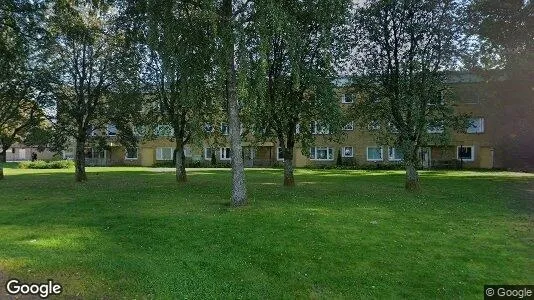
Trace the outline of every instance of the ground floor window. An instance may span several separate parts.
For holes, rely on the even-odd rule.
[[[310,159],[313,160],[333,160],[334,158],[333,152],[333,148],[327,147],[312,147],[314,148],[310,148]]]
[[[138,158],[138,148],[127,148],[125,152],[125,159],[128,160],[137,160]]]
[[[474,146],[458,146],[457,149],[457,158],[458,160],[469,161],[473,161],[474,159]]]
[[[284,160],[283,150],[282,147],[278,147],[277,150],[277,160],[282,161],[280,160]]]
[[[383,159],[383,151],[382,147],[367,147],[367,160],[370,161],[382,161]]]
[[[352,157],[354,156],[354,152],[353,147],[349,146],[346,146],[342,148],[342,157]]]
[[[207,147],[209,148],[204,148],[204,159],[207,160],[211,160],[212,156],[212,148],[211,148]]]
[[[398,149],[393,147],[389,147],[389,151],[388,160],[391,161],[399,161],[403,160],[403,153]]]
[[[223,160],[230,160],[231,158],[231,151],[229,147],[222,147],[224,148],[220,148],[220,159]]]
[[[156,160],[173,160],[174,148],[170,147],[159,147],[161,148],[156,148]]]

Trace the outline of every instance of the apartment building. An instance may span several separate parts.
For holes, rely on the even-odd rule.
[[[427,145],[420,149],[420,166],[424,168],[441,167],[484,168],[488,169],[495,168],[523,170],[534,170],[534,85],[532,80],[511,80],[503,77],[486,79],[470,74],[459,74],[451,78],[450,85],[456,91],[457,112],[472,114],[471,126],[463,133],[454,133],[446,145]],[[315,145],[303,152],[299,147],[294,150],[294,163],[296,167],[329,165],[336,163],[339,154],[344,164],[354,165],[385,164],[402,164],[402,153],[396,148],[377,144],[372,133],[373,125],[361,129],[352,122],[344,126],[345,139],[339,143],[333,143],[329,137],[328,130],[316,124],[312,124],[315,137]],[[157,139],[140,143],[137,148],[125,149],[116,140],[116,128],[110,125],[107,129],[108,143],[108,150],[87,149],[87,164],[92,165],[130,165],[151,166],[173,161],[174,145],[170,138],[172,129],[168,128]],[[243,141],[244,160],[247,167],[260,166],[272,166],[283,163],[281,151],[276,141],[254,144],[249,141]],[[197,165],[209,165],[214,157],[218,163],[229,163],[231,159],[230,145],[222,143],[215,144],[205,140],[201,145],[188,145],[185,150],[186,160]],[[339,92],[339,105],[346,108],[351,106],[355,98],[354,94],[344,92],[345,87],[340,87]],[[213,128],[219,131],[223,137],[228,134],[228,124],[219,124]],[[440,129],[431,129],[433,134],[440,134]],[[65,158],[74,154],[66,152]]]

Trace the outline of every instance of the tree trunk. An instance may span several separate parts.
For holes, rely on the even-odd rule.
[[[223,26],[222,30],[224,35],[223,40],[223,45],[225,54],[226,83],[228,107],[228,114],[230,137],[232,156],[232,206],[241,206],[246,205],[247,201],[244,168],[242,147],[241,142],[239,109],[237,100],[236,87],[237,85],[235,59],[235,43],[233,23],[233,0],[223,0],[222,7]]]
[[[78,182],[82,182],[87,181],[87,177],[85,169],[85,140],[77,139],[76,143],[75,164],[75,181]]]
[[[3,166],[2,164],[6,162],[7,159],[6,156],[7,149],[5,148],[4,147],[0,153],[0,180],[4,179]]]
[[[177,138],[176,143],[176,150],[175,155],[176,165],[176,178],[177,182],[187,182],[186,170],[185,169],[185,159],[184,146]]]
[[[9,148],[3,148],[1,152],[0,153],[0,163],[6,163],[7,161],[7,149]]]
[[[292,158],[284,158],[284,186],[291,187],[295,185],[294,175],[293,162]]]
[[[420,190],[420,186],[419,177],[416,167],[416,163],[412,161],[407,161],[405,165],[406,171],[406,179],[405,186],[406,190],[413,191],[418,191]]]

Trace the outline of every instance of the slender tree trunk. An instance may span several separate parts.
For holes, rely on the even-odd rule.
[[[288,138],[287,146],[283,146],[284,166],[284,186],[290,187],[295,186],[295,184],[293,162],[294,141],[292,136],[291,134]]]
[[[233,185],[232,194],[232,206],[241,206],[246,205],[247,201],[243,155],[241,141],[239,108],[237,100],[236,87],[237,85],[235,59],[235,43],[233,23],[233,0],[223,0],[222,7],[223,26],[222,30],[224,35],[223,40],[223,45],[225,53],[226,82],[228,107],[228,115],[232,157],[232,181]]]
[[[3,148],[1,152],[0,153],[0,163],[6,163],[7,161],[7,149],[9,148]]]
[[[187,182],[187,179],[185,167],[185,159],[184,146],[182,142],[179,141],[181,140],[176,139],[176,151],[175,155],[176,163],[176,178],[177,182]]]
[[[78,182],[82,182],[87,181],[87,177],[85,169],[85,140],[79,139],[77,139],[76,143],[75,164],[75,181]]]
[[[0,153],[0,180],[4,179],[3,165],[1,165],[7,161],[7,157],[6,151],[7,153],[7,148],[3,148],[1,152]]]
[[[421,187],[420,186],[418,171],[417,170],[415,160],[405,161],[406,177],[405,188],[410,191],[419,191]]]
[[[284,186],[291,187],[295,185],[294,175],[293,162],[292,158],[284,158]]]

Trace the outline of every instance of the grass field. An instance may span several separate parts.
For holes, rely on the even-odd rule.
[[[15,277],[30,282],[43,282],[50,278],[61,283],[65,289],[61,297],[80,296],[84,298],[341,298],[482,298],[483,284],[534,284],[534,174],[495,172],[423,172],[423,192],[415,195],[404,191],[402,171],[296,171],[297,186],[292,189],[281,188],[282,170],[247,170],[250,205],[240,209],[229,208],[230,174],[228,170],[198,169],[189,171],[189,184],[176,185],[173,174],[141,168],[88,168],[89,182],[76,185],[71,170],[20,170],[7,168],[5,180],[0,181],[0,271],[7,277]]]

